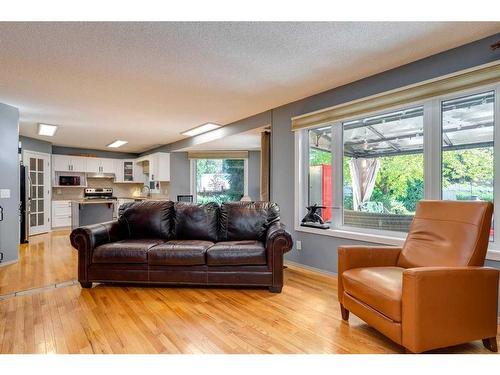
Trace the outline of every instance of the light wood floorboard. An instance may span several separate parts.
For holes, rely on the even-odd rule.
[[[199,288],[175,287],[164,288],[98,285],[91,289],[81,289],[79,284],[44,290],[35,290],[25,294],[0,300],[0,353],[404,353],[403,349],[352,315],[348,324],[342,321],[337,300],[337,283],[334,277],[291,266],[285,270],[285,285],[281,294],[273,294],[264,289]],[[37,242],[32,242],[22,254],[31,259],[21,260],[19,269],[5,271],[0,267],[0,280],[4,280],[1,287],[12,291],[18,279],[22,287],[39,287],[44,282],[55,283],[76,277],[74,253],[69,244],[67,231],[39,236],[44,250],[29,254],[29,248]],[[435,351],[439,353],[489,353],[480,341]],[[28,264],[28,270],[21,269],[23,264]],[[64,259],[56,259],[58,253]]]

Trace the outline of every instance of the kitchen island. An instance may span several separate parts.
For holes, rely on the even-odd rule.
[[[116,200],[110,199],[84,199],[80,200],[75,200],[71,202],[72,212],[72,229],[74,229],[82,226],[112,221],[115,216],[115,210]]]

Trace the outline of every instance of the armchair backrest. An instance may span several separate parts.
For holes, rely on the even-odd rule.
[[[456,201],[424,201],[418,203],[416,213],[412,223],[406,240],[398,260],[398,266],[408,268],[430,266],[483,266],[488,246],[493,209],[493,204],[488,202]]]

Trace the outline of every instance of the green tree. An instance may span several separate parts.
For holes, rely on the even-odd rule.
[[[310,148],[309,161],[309,165],[312,166],[316,166],[324,164],[330,165],[332,162],[332,156],[331,152],[312,148]]]
[[[493,147],[480,148],[459,150],[447,151],[443,152],[443,185],[446,187],[453,184],[471,183],[493,185]]]

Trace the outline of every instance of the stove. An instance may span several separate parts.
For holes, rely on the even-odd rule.
[[[84,191],[84,199],[89,200],[97,199],[104,200],[102,199],[111,200],[116,200],[117,198],[113,196],[113,189],[111,188],[85,188]]]

